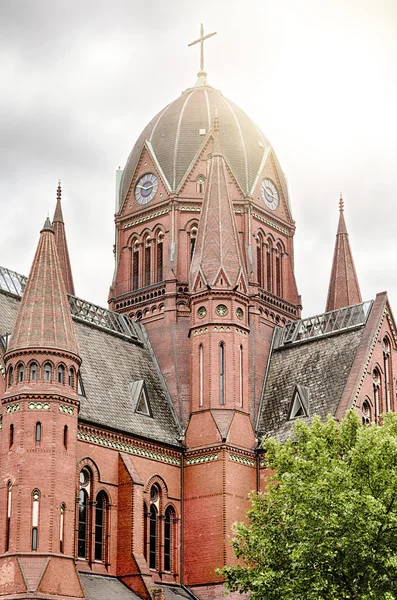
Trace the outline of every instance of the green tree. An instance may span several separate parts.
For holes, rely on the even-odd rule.
[[[251,494],[252,507],[247,514],[247,524],[235,524],[234,552],[239,560],[239,565],[224,568],[217,572],[224,575],[227,588],[232,591],[251,592],[253,600],[325,600],[363,599],[391,600],[397,598],[397,413],[384,415],[382,426],[362,426],[356,413],[351,411],[339,425],[330,416],[326,423],[316,418],[311,426],[298,420],[291,440],[283,444],[267,438],[263,443],[267,465],[274,475],[268,477],[266,493]]]

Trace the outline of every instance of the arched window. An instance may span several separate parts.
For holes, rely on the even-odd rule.
[[[84,468],[80,473],[80,486],[78,510],[78,558],[87,558],[88,552],[88,531],[89,513],[88,509],[89,503],[91,480],[91,473],[88,468]]]
[[[199,175],[197,178],[197,188],[196,190],[198,194],[203,194],[204,192],[205,179],[203,175]]]
[[[239,359],[239,399],[240,407],[244,406],[243,405],[243,348],[241,344],[240,346]]]
[[[132,269],[132,290],[135,290],[139,288],[139,244],[136,240],[133,246]]]
[[[379,416],[382,411],[381,387],[381,377],[378,368],[375,368],[372,375],[373,379],[374,400],[375,414],[375,420],[377,423]]]
[[[68,427],[66,424],[64,427],[63,440],[64,448],[67,449],[68,445]]]
[[[18,366],[17,373],[18,371],[18,382],[23,382],[24,380],[24,366],[21,362]]]
[[[64,365],[60,364],[57,369],[58,379],[58,383],[63,384],[64,384],[65,378],[65,369]]]
[[[33,491],[32,498],[32,536],[31,538],[32,542],[31,547],[32,545],[32,551],[37,551],[38,547],[38,538],[39,516],[39,507],[40,493],[37,489]]]
[[[79,495],[79,502],[78,533],[78,558],[86,558],[87,551],[88,523],[88,495],[86,489],[81,489]]]
[[[200,344],[199,349],[199,406],[202,407],[203,405],[203,352],[203,346],[204,345]]]
[[[273,267],[272,263],[273,257],[273,247],[272,243],[270,239],[268,239],[268,243],[266,255],[266,288],[268,292],[272,292],[273,290]]]
[[[219,356],[220,364],[220,372],[219,370],[220,376],[219,386],[220,388],[220,404],[223,405],[225,404],[225,346],[223,342],[220,345],[220,358]]]
[[[163,281],[163,239],[164,235],[163,232],[159,232],[157,237],[156,258],[156,268],[157,274],[156,281],[159,282]]]
[[[14,370],[12,366],[10,366],[8,370],[8,386],[11,386],[13,384],[14,376]]]
[[[384,363],[385,385],[386,412],[391,410],[391,393],[390,389],[391,373],[390,356],[391,352],[390,343],[388,337],[385,337],[383,341],[383,353]]]
[[[370,424],[371,420],[371,409],[369,401],[367,399],[363,401],[362,408],[362,421],[363,425],[365,425]]]
[[[263,287],[263,243],[262,236],[258,233],[257,240],[257,277],[258,283],[260,287]]]
[[[52,379],[52,367],[50,363],[46,363],[44,366],[44,380],[47,381],[51,381]]]
[[[40,443],[42,438],[42,426],[40,422],[37,422],[35,428],[35,439],[36,443]]]
[[[12,485],[11,481],[9,481],[7,487],[7,510],[6,533],[6,538],[5,551],[8,552],[10,543],[10,525],[11,519],[12,497]]]
[[[157,509],[155,505],[151,504],[150,510],[149,525],[149,567],[152,569],[156,569],[157,557]]]
[[[192,259],[196,242],[197,238],[198,229],[197,226],[193,226],[190,231],[190,260]]]
[[[12,424],[10,424],[9,439],[9,448],[11,448],[14,442],[14,425]]]
[[[106,511],[108,504],[108,499],[106,493],[102,491],[98,493],[96,498],[95,519],[95,560],[106,562],[107,521],[107,516]]]
[[[147,236],[145,240],[144,261],[144,276],[145,286],[149,286],[151,282],[151,250],[150,241],[151,241],[149,236]]]
[[[143,510],[144,534],[144,555],[147,562],[148,560],[148,529],[147,525],[148,517],[151,515],[148,512],[147,505],[144,501]]]
[[[69,371],[68,382],[70,387],[74,388],[75,386],[75,371],[73,367],[71,367]]]
[[[276,294],[278,297],[282,297],[283,292],[282,279],[282,256],[283,254],[281,246],[279,244],[277,245],[275,262],[276,272]]]
[[[38,367],[37,363],[33,362],[32,362],[30,366],[30,381],[36,381],[38,378]]]
[[[175,517],[174,511],[172,507],[168,507],[165,512],[164,527],[164,571],[172,571],[172,550],[174,541],[173,540],[173,528]]]
[[[60,507],[60,526],[59,533],[60,549],[60,553],[64,553],[64,524],[66,507],[65,503],[62,503]]]

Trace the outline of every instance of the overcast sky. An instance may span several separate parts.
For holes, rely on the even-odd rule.
[[[363,298],[373,298],[377,292],[388,290],[397,314],[396,232],[397,170],[397,0],[199,0],[110,0],[0,0],[0,265],[28,274],[44,218],[54,211],[58,178],[62,180],[64,214],[77,295],[105,306],[113,271],[115,172],[119,165],[123,166],[141,130],[157,112],[195,82],[199,64],[198,47],[188,48],[187,44],[198,37],[200,21],[207,30],[219,33],[206,43],[206,67],[209,81],[253,117],[273,145],[288,179],[293,213],[296,222],[295,261],[297,281],[306,316],[324,311],[337,224],[339,192],[344,192],[345,214]]]

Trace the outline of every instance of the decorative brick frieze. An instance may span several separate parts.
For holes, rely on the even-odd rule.
[[[123,230],[124,229],[128,229],[129,228],[140,224],[151,220],[157,218],[161,216],[169,213],[169,208],[167,208],[160,211],[157,211],[153,213],[143,215],[139,218],[133,221],[131,221],[122,225]]]
[[[289,230],[279,225],[272,220],[269,219],[263,216],[256,212],[252,212],[252,216],[258,220],[266,224],[275,230],[276,230],[286,235],[290,234]]]
[[[229,459],[234,462],[247,466],[254,467],[256,466],[256,462],[254,459],[250,459],[246,457],[239,455],[233,454],[229,454]]]
[[[18,403],[14,404],[12,404],[7,406],[6,409],[6,413],[8,414],[16,412],[20,410],[20,404]]]
[[[115,450],[124,452],[176,466],[180,466],[181,462],[180,458],[177,452],[169,451],[167,453],[156,448],[148,444],[144,445],[136,441],[133,442],[126,437],[104,432],[84,426],[80,426],[77,435],[79,440],[107,447]]]
[[[45,411],[50,410],[50,404],[46,402],[42,403],[43,402],[30,402],[28,405],[28,409],[30,410]]]
[[[213,453],[215,454],[206,454],[199,456],[186,459],[185,463],[187,467],[188,466],[216,461],[219,457],[218,453]]]
[[[70,415],[73,415],[74,413],[74,409],[75,408],[64,405],[59,405],[59,412]]]

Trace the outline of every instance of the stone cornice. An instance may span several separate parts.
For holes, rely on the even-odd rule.
[[[4,360],[7,362],[12,359],[22,356],[43,355],[41,356],[57,356],[62,358],[71,360],[75,362],[80,366],[82,361],[78,355],[66,351],[61,349],[50,348],[46,349],[42,348],[17,348],[9,352],[5,353]]]
[[[80,404],[79,400],[75,399],[59,394],[28,392],[21,392],[8,396],[4,396],[1,403],[5,406],[13,402],[20,401],[28,400],[30,402],[38,401],[53,402],[59,402],[71,405],[79,408]]]

